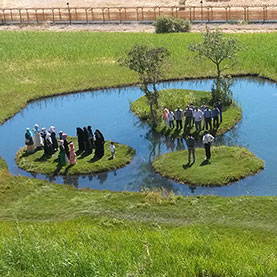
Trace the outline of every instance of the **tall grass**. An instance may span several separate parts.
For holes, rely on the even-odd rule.
[[[105,220],[98,222],[83,222],[71,222],[51,224],[44,223],[36,224],[4,224],[0,236],[0,275],[6,275],[8,271],[11,276],[275,276],[277,272],[277,243],[276,236],[269,232],[263,233],[218,226],[205,226],[201,225],[173,228],[168,228],[158,225],[147,226],[129,223],[123,221]]]

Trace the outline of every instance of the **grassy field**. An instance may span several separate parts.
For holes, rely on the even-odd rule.
[[[173,111],[179,106],[184,110],[190,103],[194,103],[198,108],[204,103],[208,103],[211,97],[209,92],[201,91],[188,90],[178,89],[172,89],[168,90],[163,90],[159,92],[160,121],[157,127],[155,128],[156,132],[160,133],[167,136],[179,137],[183,137],[184,133],[184,127],[185,117],[183,120],[183,130],[178,130],[175,128],[170,128],[165,125],[162,119],[162,115],[164,107],[166,107],[172,111]],[[241,119],[242,113],[241,108],[238,107],[236,103],[233,103],[223,111],[223,120],[218,129],[213,129],[212,132],[214,135],[218,135],[222,134],[226,132],[235,126],[237,122]],[[146,97],[142,96],[131,104],[131,109],[137,116],[143,120],[148,120],[150,117],[150,110],[148,102]],[[204,131],[204,130],[198,133],[194,127],[189,130],[186,130],[186,133],[190,132],[196,137],[202,138],[201,137]],[[176,122],[175,125],[176,128]],[[203,128],[203,122],[202,125]]]
[[[200,34],[172,34],[118,33],[60,32],[0,32],[0,57],[2,69],[0,73],[0,122],[11,116],[32,99],[65,92],[91,88],[117,86],[137,82],[137,75],[125,68],[120,67],[117,61],[135,43],[143,43],[167,47],[171,53],[172,59],[170,68],[165,78],[185,78],[215,76],[216,72],[215,67],[207,61],[196,61],[192,53],[187,50],[187,45],[200,39]],[[277,33],[268,34],[232,34],[247,45],[248,50],[240,54],[238,64],[227,73],[238,74],[256,74],[277,80]]]
[[[162,155],[153,161],[153,166],[156,172],[160,173],[161,175],[181,183],[188,184],[192,184],[198,186],[218,186],[225,185],[233,181],[236,181],[258,172],[264,168],[264,164],[262,160],[258,159],[255,155],[245,148],[238,147],[219,146],[221,147],[211,147],[211,159],[207,162],[205,159],[205,150],[202,148],[197,148],[195,152],[196,158],[196,162],[193,164],[187,165],[188,157],[188,150],[172,152]]]
[[[277,272],[277,223],[277,201],[276,197],[242,197],[228,198],[211,196],[185,197],[156,192],[133,193],[129,192],[111,192],[87,190],[77,190],[73,188],[28,178],[0,175],[0,276],[23,276],[104,276],[108,275],[123,276],[181,276],[275,276]]]
[[[225,198],[209,196],[202,197],[184,197],[155,192],[138,193],[77,190],[70,187],[58,185],[30,178],[11,176],[8,172],[5,163],[0,159],[0,276],[89,276],[93,275],[166,276],[276,276],[277,197],[245,197]],[[50,32],[0,32],[0,57],[2,69],[0,73],[0,119],[1,123],[23,107],[30,100],[41,97],[89,88],[117,86],[137,82],[137,75],[117,65],[117,60],[136,42],[168,47],[172,56],[171,68],[167,73],[166,79],[216,76],[215,68],[206,61],[196,62],[192,54],[188,52],[187,45],[200,39],[200,34],[173,34],[167,35],[126,33]],[[231,35],[246,43],[248,50],[240,54],[239,63],[228,72],[234,74],[254,74],[277,80],[277,33],[269,34],[237,34]]]
[[[45,157],[43,149],[31,154],[26,153],[26,147],[21,148],[17,153],[16,158],[16,162],[19,167],[29,172],[40,173],[50,175],[72,175],[89,174],[102,172],[114,170],[123,167],[129,163],[130,163],[135,154],[135,150],[128,146],[123,144],[115,143],[116,151],[116,155],[115,159],[111,159],[110,146],[110,142],[106,140],[104,147],[105,155],[100,159],[94,159],[94,153],[89,155],[85,152],[81,153],[76,152],[77,155],[76,158],[77,163],[74,166],[69,164],[69,163],[62,167],[60,167],[58,161],[59,151],[55,152],[51,157]],[[73,141],[75,148],[78,144],[77,137],[69,137],[67,141]]]

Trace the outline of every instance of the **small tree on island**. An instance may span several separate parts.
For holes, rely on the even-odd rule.
[[[237,39],[229,37],[225,37],[222,31],[218,29],[212,31],[207,27],[205,32],[202,33],[202,37],[203,41],[199,43],[190,44],[188,48],[193,52],[195,52],[197,58],[206,58],[212,62],[216,65],[217,73],[217,77],[212,90],[213,93],[212,98],[213,103],[225,98],[224,105],[229,105],[232,101],[231,96],[230,89],[232,82],[222,76],[222,72],[226,70],[231,68],[236,62],[236,57],[239,52],[243,49],[243,46]],[[226,63],[227,60],[230,63]]]
[[[129,51],[124,59],[120,60],[120,65],[125,66],[139,74],[140,89],[144,92],[147,99],[150,107],[151,119],[153,126],[156,127],[158,123],[158,117],[157,113],[158,109],[158,99],[159,95],[157,90],[156,85],[162,78],[164,75],[165,69],[168,64],[170,53],[167,48],[161,47],[152,47],[144,45],[134,45]]]

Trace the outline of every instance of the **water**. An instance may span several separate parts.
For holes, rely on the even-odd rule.
[[[224,196],[252,195],[256,196],[269,195],[277,195],[277,174],[275,174],[277,162],[277,148],[275,142],[277,131],[275,127],[277,106],[277,91],[275,83],[259,79],[247,78],[236,78],[233,89],[234,97],[243,108],[243,119],[234,129],[222,136],[216,138],[216,144],[237,145],[246,147],[260,158],[265,161],[265,171],[224,187],[203,188],[199,187],[191,187],[168,180],[153,172],[150,162],[155,156],[178,149],[183,149],[185,144],[183,140],[165,138],[152,133],[148,125],[141,123],[137,117],[132,114],[129,109],[129,104],[141,96],[142,92],[137,87],[129,87],[74,94],[46,99],[32,103],[0,127],[0,154],[7,162],[10,172],[16,175],[21,175],[43,179],[58,183],[72,185],[79,188],[87,187],[100,190],[105,189],[115,191],[140,191],[144,189],[161,189],[183,195],[200,194],[208,194]],[[102,131],[106,139],[120,142],[131,146],[136,150],[136,154],[132,162],[124,168],[111,172],[88,176],[58,177],[51,177],[38,174],[31,174],[20,169],[16,165],[14,159],[16,153],[24,144],[25,127],[33,128],[36,122],[42,127],[56,126],[56,131],[62,130],[70,135],[76,135],[76,126],[83,127],[89,125]],[[213,80],[194,81],[163,82],[158,88],[180,88],[202,90],[209,90]]]

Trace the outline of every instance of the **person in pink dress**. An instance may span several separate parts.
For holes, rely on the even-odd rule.
[[[70,158],[70,164],[72,165],[76,164],[76,155],[73,142],[72,141],[69,145],[70,147],[69,152],[70,156],[69,154]]]
[[[163,116],[164,122],[166,126],[170,126],[169,125],[168,117],[169,111],[165,106],[163,113]]]

